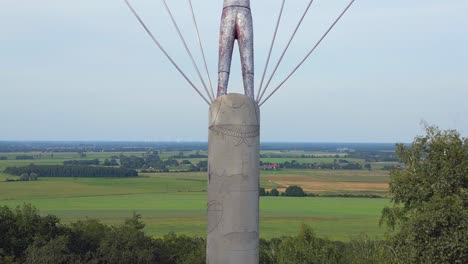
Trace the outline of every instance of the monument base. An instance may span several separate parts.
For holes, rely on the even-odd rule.
[[[259,258],[259,156],[260,113],[258,105],[253,98],[239,94],[228,94],[217,98],[211,105],[209,115],[208,166],[207,253],[207,264],[259,264]]]

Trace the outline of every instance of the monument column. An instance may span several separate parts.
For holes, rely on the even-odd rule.
[[[207,264],[259,264],[259,192],[259,148],[260,114],[257,102],[251,97],[239,94],[229,94],[218,97],[211,105],[209,114],[208,169],[208,198],[207,251]]]

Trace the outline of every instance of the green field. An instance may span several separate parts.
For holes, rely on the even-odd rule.
[[[290,161],[294,160],[299,163],[332,163],[341,159],[347,160],[348,162],[364,164],[366,162],[362,159],[350,158],[340,158],[328,157],[324,157],[322,158],[262,158],[260,159],[264,162],[275,163],[283,163],[287,161],[292,162]]]
[[[87,217],[101,219],[104,223],[115,224],[120,223],[134,212],[140,213],[145,221],[147,233],[156,236],[161,236],[172,231],[177,233],[204,237],[206,225],[206,173],[184,173],[166,173],[144,174],[136,178],[42,178],[38,181],[28,182],[4,182],[6,178],[17,178],[0,173],[0,205],[16,206],[25,203],[32,203],[45,214],[49,213],[57,215],[66,223]],[[268,238],[296,233],[300,224],[305,223],[311,225],[320,236],[345,241],[363,232],[375,238],[381,238],[385,230],[379,228],[378,222],[382,208],[388,203],[388,199],[342,198],[332,198],[324,197],[314,198],[260,197],[260,215],[261,237]],[[379,171],[284,170],[280,171],[261,171],[261,186],[267,188],[284,187],[281,181],[291,184],[309,186],[326,186],[320,193],[362,193],[353,189],[345,190],[337,189],[329,190],[329,185],[341,188],[355,184],[368,186],[364,192],[382,194],[383,190],[375,190],[371,187],[376,184],[387,184],[389,172]],[[0,171],[9,166],[23,166],[31,163],[40,164],[62,164],[64,160],[81,159],[77,153],[54,153],[53,159],[48,153],[42,154],[40,158],[33,160],[14,160],[14,156],[21,153],[8,154],[10,160],[0,161]],[[121,153],[87,153],[87,160],[97,158],[102,160]],[[144,153],[132,153],[137,156]]]
[[[203,236],[205,232],[206,186],[205,175],[198,173],[178,173],[128,179],[84,179],[44,178],[36,182],[0,182],[0,205],[13,206],[28,203],[34,204],[44,213],[56,214],[66,223],[87,217],[100,219],[104,222],[112,224],[120,223],[134,211],[141,213],[146,224],[146,230],[150,235],[161,236],[171,231],[191,235]],[[267,238],[295,233],[301,223],[310,224],[319,235],[340,240],[346,240],[364,231],[373,237],[381,237],[383,232],[377,225],[381,209],[389,201],[385,199],[340,198],[299,198],[277,197],[262,197],[260,201],[261,211],[261,236]]]

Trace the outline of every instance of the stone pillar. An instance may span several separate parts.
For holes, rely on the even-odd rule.
[[[254,99],[240,94],[229,94],[218,97],[211,105],[209,115],[208,165],[207,252],[207,264],[259,264],[259,259],[259,160],[259,149],[260,113],[258,105]]]

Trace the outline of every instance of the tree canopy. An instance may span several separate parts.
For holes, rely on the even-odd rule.
[[[307,195],[303,190],[301,187],[297,186],[290,186],[286,188],[285,192],[285,196],[296,197],[302,197]]]
[[[394,231],[391,235],[393,250],[396,259],[408,263],[468,263],[468,140],[461,137],[459,133],[453,130],[442,131],[436,127],[427,127],[425,136],[416,137],[413,143],[409,146],[402,144],[397,145],[396,155],[405,165],[404,169],[391,171],[390,190],[393,206],[384,208],[380,224],[385,223]]]

